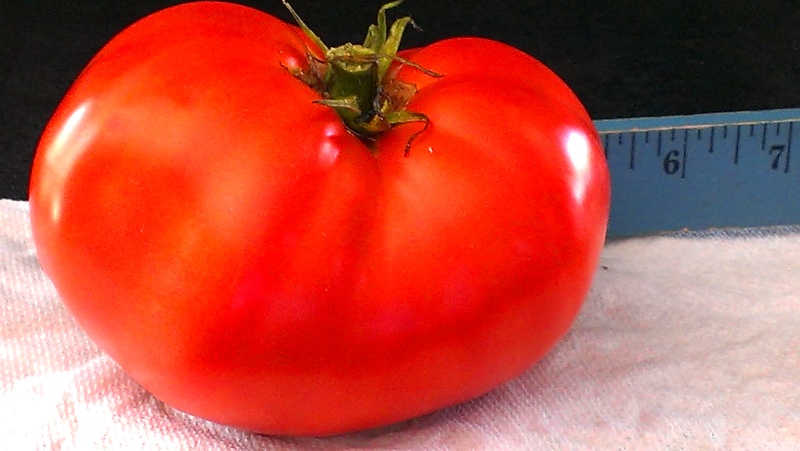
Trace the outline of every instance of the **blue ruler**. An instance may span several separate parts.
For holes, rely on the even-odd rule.
[[[686,229],[701,230],[712,228],[768,226],[800,224],[800,109],[725,113],[653,118],[606,120],[595,121],[604,147],[612,178],[612,202],[608,237],[623,237]]]

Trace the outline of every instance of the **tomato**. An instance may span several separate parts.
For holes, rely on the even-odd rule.
[[[228,3],[198,2],[168,8],[140,20],[111,40],[91,61],[67,93],[42,134],[33,166],[29,196],[32,228],[40,263],[81,328],[140,384],[169,406],[216,422],[269,434],[328,435],[391,424],[474,398],[521,374],[543,357],[568,330],[587,295],[604,241],[610,198],[609,176],[597,134],[585,109],[564,82],[537,60],[505,44],[479,38],[453,38],[386,58],[381,23],[372,31],[383,46],[373,54],[343,56],[340,61],[362,65],[383,77],[375,98],[348,104],[356,97],[325,95],[316,84],[328,84],[329,56],[314,35],[259,11]]]

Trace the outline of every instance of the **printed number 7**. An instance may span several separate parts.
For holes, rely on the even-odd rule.
[[[786,150],[786,145],[772,145],[769,150],[769,155],[773,157],[771,167],[772,170],[779,170],[780,161]],[[788,153],[784,166],[784,172],[788,172]]]

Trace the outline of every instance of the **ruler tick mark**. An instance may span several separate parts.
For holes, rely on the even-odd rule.
[[[712,126],[711,130],[709,146],[708,151],[709,153],[713,153],[714,151],[714,137],[715,133],[714,133],[716,128]]]
[[[629,169],[633,170],[635,165],[635,150],[636,134],[632,134],[631,137],[630,151],[629,160]]]
[[[740,139],[741,127],[742,126],[738,126],[736,129],[736,135],[734,153],[734,161],[733,159],[734,164],[738,164],[739,160]]]
[[[682,157],[681,174],[681,178],[684,179],[686,178],[686,169],[688,149],[688,129],[685,129],[683,147]]]
[[[790,164],[790,160],[792,144],[793,126],[794,122],[790,122],[789,124],[787,144],[786,153],[786,159],[785,164],[784,173],[789,173]]]

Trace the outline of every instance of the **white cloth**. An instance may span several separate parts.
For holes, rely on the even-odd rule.
[[[61,305],[56,293],[39,267],[31,241],[27,203],[0,200],[0,448],[12,450],[197,450],[412,449],[442,450],[503,449],[714,449],[781,450],[800,449],[800,228],[763,231],[630,239],[607,244],[590,296],[570,333],[544,360],[517,379],[476,400],[385,429],[323,439],[260,436],[203,421],[168,408],[144,391],[83,335]]]

